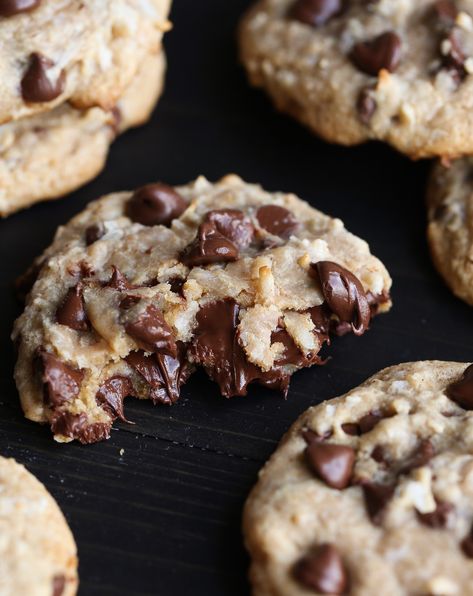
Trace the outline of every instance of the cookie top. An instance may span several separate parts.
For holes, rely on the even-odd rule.
[[[253,84],[263,87],[271,94],[278,108],[294,115],[327,140],[350,145],[373,139],[384,140],[411,157],[454,156],[473,152],[473,118],[472,114],[473,76],[473,0],[350,0],[260,0],[243,20],[240,33],[242,58]]]
[[[246,504],[244,522],[246,542],[252,557],[251,577],[257,595],[287,595],[318,593],[378,595],[381,585],[385,594],[396,596],[411,594],[470,594],[473,582],[473,366],[459,363],[429,361],[403,364],[386,369],[345,395],[307,410],[291,428],[262,472]]]
[[[78,584],[76,547],[73,537],[64,517],[56,503],[43,485],[21,465],[10,459],[0,457],[0,593],[4,596],[16,596],[20,594],[31,596],[73,596],[77,591]]]
[[[165,65],[164,51],[145,57],[139,70],[113,110],[106,111],[98,107],[81,110],[74,108],[67,102],[47,112],[0,125],[0,215],[5,216],[38,201],[62,196],[93,178],[104,166],[110,145],[117,135],[132,126],[139,125],[148,118],[162,90]]]
[[[111,3],[100,0],[29,0],[30,10],[24,13],[20,10],[29,2],[10,0],[0,5],[0,38],[3,44],[0,59],[0,123],[46,111],[65,101],[80,109],[97,106],[107,109],[112,108],[131,82],[144,58],[150,53],[159,51],[162,33],[170,27],[166,20],[171,0],[115,0]]]
[[[455,294],[470,304],[473,304],[473,226],[471,214],[473,207],[473,160],[469,158],[464,158],[450,164],[446,167],[439,162],[433,169],[429,182],[427,195],[428,215],[428,239],[434,263],[446,282]]]
[[[85,443],[107,437],[114,417],[124,419],[123,398],[129,394],[169,405],[178,399],[180,387],[195,367],[202,366],[224,396],[245,395],[252,381],[286,393],[293,371],[321,361],[318,353],[331,332],[361,334],[368,328],[372,314],[389,309],[390,277],[381,262],[370,254],[367,243],[347,232],[340,220],[326,216],[292,194],[269,193],[232,175],[213,185],[204,178],[176,189],[162,184],[148,185],[136,191],[112,194],[93,203],[58,232],[52,245],[35,264],[39,275],[13,333],[19,352],[15,376],[26,417],[51,424],[57,440],[77,438]]]

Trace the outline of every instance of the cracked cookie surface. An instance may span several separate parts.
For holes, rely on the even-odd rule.
[[[473,0],[353,0],[349,2],[338,0],[259,0],[243,19],[240,29],[241,57],[253,85],[264,88],[271,96],[277,108],[294,116],[326,140],[351,145],[372,139],[385,141],[414,158],[436,156],[457,156],[473,152],[473,76]]]
[[[287,393],[290,377],[299,368],[321,363],[320,349],[332,333],[340,335],[351,331],[360,336],[367,329],[373,315],[390,309],[390,277],[382,263],[372,255],[366,242],[349,233],[340,220],[326,216],[292,194],[270,193],[231,174],[213,185],[202,177],[189,185],[173,188],[160,183],[148,185],[133,192],[115,193],[97,201],[59,230],[54,241],[31,269],[29,282],[34,283],[23,314],[16,322],[14,336],[19,350],[15,376],[26,417],[50,424],[57,440],[95,441],[108,437],[114,418],[125,420],[122,401],[129,395],[171,405],[178,399],[180,387],[196,367],[202,367],[226,397],[245,395],[251,382]]]
[[[21,465],[14,461],[0,456],[0,593],[4,596],[16,596],[21,593],[33,596],[75,596],[78,586],[76,545],[66,521],[57,504],[41,483]]]
[[[403,364],[385,369],[342,397],[327,401],[306,411],[290,429],[263,470],[246,504],[244,518],[244,534],[252,559],[250,575],[256,595],[346,594],[376,596],[382,591],[393,596],[413,594],[470,594],[473,581],[473,367],[459,363],[429,361]]]

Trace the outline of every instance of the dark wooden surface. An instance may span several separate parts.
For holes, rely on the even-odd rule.
[[[119,139],[113,147],[106,171],[95,181],[63,201],[38,206],[0,222],[0,385],[0,453],[17,458],[43,481],[62,507],[75,535],[80,553],[81,594],[238,595],[249,593],[246,578],[247,565],[240,530],[241,507],[258,471],[292,421],[307,407],[348,390],[383,367],[403,361],[422,359],[473,360],[473,311],[450,294],[431,267],[425,240],[424,186],[429,163],[412,163],[383,146],[372,144],[350,150],[325,144],[285,117],[275,113],[264,95],[249,88],[236,58],[235,26],[248,0],[176,0],[172,16],[176,28],[166,38],[169,63],[167,90],[150,124]],[[127,401],[127,415],[137,426],[118,425],[108,442],[86,447],[54,444],[48,430],[23,419],[12,377],[14,354],[8,335],[19,310],[11,289],[12,281],[49,242],[56,227],[81,209],[87,202],[109,191],[128,189],[159,179],[172,183],[184,183],[202,173],[212,180],[232,171],[271,190],[292,190],[319,208],[344,220],[348,229],[369,241],[374,253],[384,260],[394,279],[392,312],[374,321],[371,331],[361,338],[347,337],[334,341],[331,350],[332,360],[324,367],[303,371],[295,376],[287,400],[255,388],[247,398],[222,399],[214,386],[199,373],[188,383],[178,404],[171,408]]]

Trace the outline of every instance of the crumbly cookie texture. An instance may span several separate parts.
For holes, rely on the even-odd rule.
[[[0,595],[5,596],[16,596],[20,594],[31,596],[75,596],[78,586],[76,545],[66,521],[57,504],[41,483],[21,465],[10,459],[0,457]]]
[[[0,215],[5,216],[41,200],[57,198],[79,187],[97,175],[104,167],[110,145],[117,135],[131,127],[143,124],[149,117],[162,91],[164,81],[165,63],[164,51],[146,57],[136,76],[113,110],[107,111],[97,107],[84,110],[75,109],[69,103],[65,103],[48,112],[0,125]]]
[[[372,315],[390,308],[390,277],[381,262],[370,254],[367,243],[347,232],[340,220],[326,216],[292,194],[270,193],[231,174],[214,185],[202,177],[189,185],[173,188],[158,182],[134,191],[109,195],[93,203],[58,232],[53,243],[37,261],[23,283],[35,281],[23,314],[16,323],[13,336],[19,350],[15,376],[24,412],[32,420],[49,423],[57,440],[91,442],[108,437],[114,418],[124,419],[123,398],[130,395],[170,405],[179,398],[179,389],[195,368],[201,365],[225,397],[246,394],[248,385],[253,382],[287,393],[290,376],[299,368],[321,363],[318,353],[331,332],[341,335],[350,331],[360,335],[368,328]]]
[[[259,480],[247,501],[244,514],[244,532],[252,560],[250,575],[256,595],[350,594],[364,596],[378,596],[380,592],[394,596],[417,594],[448,595],[471,594],[473,580],[473,366],[459,363],[428,361],[398,365],[384,370],[344,396],[325,402],[306,411],[292,427],[260,474]]]
[[[33,2],[28,13],[20,10],[28,2],[6,2],[8,6],[17,5],[19,10],[0,15],[0,37],[2,44],[0,63],[0,123],[47,111],[66,101],[79,110],[99,106],[106,110],[112,109],[136,75],[143,60],[151,53],[158,53],[162,34],[170,27],[167,17],[171,0],[116,0],[112,2],[71,0],[42,1]]]
[[[456,156],[473,153],[473,0],[355,0],[348,2],[336,0],[261,0],[244,17],[240,29],[241,57],[253,85],[264,88],[271,96],[277,108],[294,116],[328,141],[351,145],[374,139],[385,141],[414,158],[436,156]]]
[[[472,216],[473,204],[473,158],[463,158],[445,166],[440,162],[434,166],[429,182],[427,196],[428,218],[428,237],[432,258],[437,268],[453,292],[460,298],[473,305],[473,242],[472,238],[473,230]]]

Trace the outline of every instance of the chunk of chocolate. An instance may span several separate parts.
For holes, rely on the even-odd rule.
[[[312,443],[314,441],[323,441],[333,435],[332,431],[327,431],[320,435],[313,431],[309,429],[303,429],[302,432],[302,436],[305,441],[308,445]]]
[[[74,399],[78,396],[83,378],[83,372],[73,368],[63,362],[57,357],[52,354],[42,350],[39,354],[41,369],[42,382],[44,383],[44,397],[46,404],[54,408],[58,407]]]
[[[215,225],[205,220],[199,227],[197,235],[194,241],[182,252],[180,257],[182,262],[189,267],[202,266],[215,263],[236,261],[240,255],[237,246],[229,239],[218,231]]]
[[[272,235],[278,236],[283,238],[287,238],[297,230],[300,224],[289,210],[283,207],[275,205],[264,205],[257,210],[256,217],[260,226]]]
[[[319,27],[325,24],[331,19],[341,13],[343,9],[343,0],[296,0],[289,12],[289,17],[314,27]]]
[[[57,98],[64,91],[65,83],[65,73],[61,72],[54,82],[48,72],[54,66],[54,62],[39,53],[33,53],[30,57],[30,62],[21,82],[22,97],[26,102],[35,103],[49,102]]]
[[[82,284],[78,283],[75,287],[69,289],[63,301],[56,311],[56,322],[77,331],[87,331],[89,328],[89,323],[84,302]]]
[[[421,523],[435,529],[441,529],[447,527],[448,520],[454,509],[454,507],[451,503],[436,500],[436,508],[433,512],[427,513],[421,513],[416,510],[417,517]]]
[[[428,464],[430,460],[434,457],[435,453],[434,447],[432,443],[429,439],[422,440],[409,459],[401,468],[399,474],[407,474],[411,471],[417,468],[422,467]]]
[[[465,410],[473,410],[473,365],[469,365],[464,372],[461,379],[449,385],[446,390],[447,397],[456,403]]]
[[[362,485],[367,512],[373,524],[380,525],[382,521],[384,510],[394,493],[395,487],[392,485],[386,485],[375,483],[366,483]]]
[[[177,357],[177,349],[175,340],[172,330],[166,322],[162,313],[157,306],[149,304],[135,320],[125,324],[125,330],[137,343],[140,348],[149,352],[158,352],[173,357]]]
[[[254,236],[254,228],[251,222],[242,211],[233,209],[212,210],[206,214],[205,221],[213,225],[216,230],[231,241],[241,250],[249,246]]]
[[[339,595],[347,593],[349,580],[347,571],[344,565],[342,558],[334,545],[326,543],[320,545],[312,552],[297,562],[294,568],[293,573],[295,578],[300,584],[309,589],[321,594],[334,594]]]
[[[39,6],[42,0],[0,0],[0,16],[4,17],[8,17],[25,12],[31,11]]]
[[[371,310],[365,292],[361,283],[356,276],[343,267],[335,263],[328,261],[321,261],[310,265],[314,275],[320,282],[323,295],[328,306],[341,322],[350,324],[353,331],[356,335],[361,335],[366,331],[369,325],[371,317]]]
[[[353,47],[350,57],[352,61],[358,69],[372,76],[378,76],[379,72],[383,69],[393,73],[399,65],[401,57],[401,41],[398,35],[392,31],[387,31],[371,40],[360,42]]]
[[[56,435],[61,435],[70,439],[75,439],[84,444],[93,443],[110,438],[111,420],[110,423],[89,423],[86,413],[76,414],[66,411],[59,411],[54,413],[51,422],[51,430]]]
[[[171,186],[161,183],[149,184],[138,189],[129,200],[126,207],[126,214],[132,221],[147,226],[161,225],[168,226],[186,210],[188,205],[187,201]]]
[[[127,279],[121,272],[117,267],[112,265],[112,274],[109,281],[106,283],[106,287],[108,287],[122,291],[130,290],[135,288]]]
[[[87,247],[96,242],[104,236],[106,231],[105,227],[103,223],[97,223],[91,225],[86,228],[85,233],[85,240]]]
[[[340,490],[345,488],[349,485],[352,474],[355,461],[355,453],[354,449],[348,446],[313,441],[305,448],[305,455],[307,462],[316,475],[329,486]]]
[[[109,414],[112,419],[118,418],[124,422],[128,422],[124,416],[124,398],[130,395],[133,395],[133,386],[129,378],[117,375],[110,378],[101,385],[96,395],[96,401]]]

